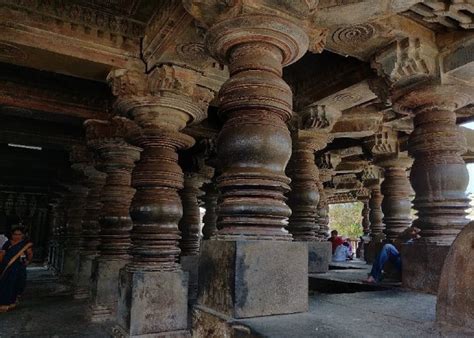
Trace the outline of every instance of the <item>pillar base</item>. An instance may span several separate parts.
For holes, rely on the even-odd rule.
[[[226,241],[208,240],[203,242],[201,255],[199,263],[199,281],[198,304],[233,318],[245,318],[281,314],[304,312],[308,311],[308,248],[305,243],[261,240],[237,241]]]
[[[86,299],[90,297],[91,289],[91,280],[93,261],[96,255],[80,255],[78,274],[74,294],[74,299]]]
[[[433,294],[437,294],[440,277],[444,262],[449,250],[450,246],[433,245],[421,243],[412,244],[402,245],[401,251],[402,263],[402,286],[411,289],[422,292]]]
[[[187,316],[188,312],[188,273],[181,271],[130,272],[123,268],[120,273],[119,297],[117,315],[117,322],[120,327],[119,331],[125,333],[125,337],[159,337],[163,336],[182,337],[189,336]]]
[[[188,272],[189,276],[189,281],[188,298],[191,304],[196,301],[198,293],[198,274],[199,260],[199,256],[182,256],[180,259],[180,263],[183,271]]]
[[[323,273],[328,272],[330,263],[332,258],[332,247],[331,243],[326,241],[320,242],[305,242],[308,248],[308,273]]]
[[[128,259],[116,259],[98,258],[93,263],[92,271],[91,314],[90,319],[94,322],[101,322],[115,318],[118,295],[118,282],[120,269],[121,269],[128,263]]]

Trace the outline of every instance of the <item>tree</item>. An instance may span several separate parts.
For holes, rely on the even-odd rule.
[[[363,205],[361,202],[353,202],[355,203],[332,204],[329,207],[329,226],[331,230],[337,230],[340,236],[348,237],[355,239],[363,235],[363,231],[361,221],[362,217],[361,216]]]

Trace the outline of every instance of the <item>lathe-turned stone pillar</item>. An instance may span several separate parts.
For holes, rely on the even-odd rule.
[[[293,147],[293,152],[287,170],[288,174],[292,180],[288,204],[292,211],[287,228],[293,236],[294,240],[299,241],[315,241],[319,239],[319,227],[317,207],[320,199],[319,189],[318,185],[320,181],[319,174],[319,170],[315,162],[315,152],[322,149],[327,145],[329,132],[340,115],[340,111],[332,110],[325,106],[310,106],[302,112],[298,114],[298,118],[296,119],[297,129],[294,134]]]
[[[217,232],[217,212],[216,210],[219,196],[219,192],[215,183],[211,182],[212,183],[205,184],[204,187],[205,194],[201,198],[204,202],[205,213],[203,219],[204,225],[202,231],[204,240],[211,239]]]
[[[331,181],[334,173],[335,169],[340,162],[340,157],[329,153],[319,155],[316,161],[319,169],[319,174],[320,182],[318,182],[318,187],[320,198],[318,205],[318,212],[319,236],[320,240],[326,240],[329,236],[329,213],[328,192],[329,190],[325,189],[324,184]]]
[[[370,209],[369,213],[370,227],[370,231],[372,239],[379,238],[377,239],[382,239],[385,227],[383,223],[382,201],[384,197],[381,192],[380,183],[376,183],[369,187],[370,191],[369,207]]]
[[[403,267],[403,284],[407,287],[433,293],[437,292],[438,282],[444,260],[455,237],[468,222],[466,213],[469,203],[466,193],[469,177],[462,155],[466,150],[466,139],[456,123],[455,110],[474,102],[474,91],[468,86],[444,85],[419,87],[395,100],[395,107],[399,112],[414,114],[414,130],[410,137],[408,145],[409,154],[415,159],[410,174],[410,180],[415,193],[413,204],[419,217],[412,224],[421,229],[421,239],[411,246],[404,247],[402,251]]]
[[[381,185],[381,192],[383,196],[382,204],[383,220],[385,227],[384,232],[388,240],[396,240],[405,229],[410,226],[412,221],[411,214],[411,206],[410,195],[412,191],[410,183],[407,174],[407,169],[411,166],[412,160],[406,157],[394,155],[378,160],[377,165],[381,166],[384,170],[384,180]]]
[[[364,236],[366,236],[370,234],[370,225],[369,214],[370,210],[369,206],[369,202],[368,200],[364,200],[363,203],[363,208],[361,213],[362,219],[361,223],[362,223],[363,232]]]
[[[219,93],[219,114],[226,121],[218,137],[217,150],[222,173],[217,180],[221,194],[218,210],[218,223],[221,228],[216,235],[216,240],[204,241],[200,260],[199,283],[198,309],[194,320],[199,321],[209,307],[228,316],[239,318],[307,311],[307,249],[304,244],[291,242],[292,236],[284,229],[291,211],[285,202],[284,194],[288,192],[290,180],[284,173],[291,154],[291,136],[286,124],[292,115],[292,92],[282,78],[282,67],[296,61],[306,52],[309,42],[306,33],[289,14],[299,7],[301,17],[311,12],[307,3],[287,3],[283,11],[279,4],[270,2],[244,2],[226,7],[216,1],[203,2],[185,1],[186,9],[209,27],[206,38],[207,49],[218,61],[229,66],[230,78],[223,85]],[[275,270],[280,272],[277,280],[271,277]],[[205,335],[210,332],[198,332]]]
[[[70,194],[69,204],[67,210],[67,221],[65,237],[65,246],[62,276],[67,277],[76,278],[78,270],[79,260],[82,244],[82,224],[84,213],[84,208],[86,204],[89,190],[86,185],[86,179],[84,171],[90,160],[90,154],[88,154],[85,146],[76,146],[71,149],[70,155],[71,167],[73,171],[73,183],[69,186]]]
[[[92,286],[91,279],[93,261],[98,256],[98,247],[100,243],[100,227],[99,223],[100,211],[102,207],[101,197],[102,191],[106,178],[106,174],[101,172],[94,168],[94,163],[90,163],[83,173],[87,176],[86,185],[89,190],[83,216],[82,229],[82,247],[79,259],[79,264],[74,298],[79,299],[89,298]]]
[[[204,182],[202,177],[198,173],[187,172],[184,177],[184,186],[180,193],[183,209],[183,216],[179,222],[179,228],[181,232],[181,238],[180,242],[181,256],[195,256],[199,255],[200,239],[200,212],[198,198],[203,192],[200,189]]]
[[[331,246],[329,242],[322,240],[319,234],[319,223],[318,206],[320,198],[319,187],[320,183],[319,170],[315,162],[315,152],[326,147],[330,130],[340,115],[340,111],[332,110],[325,106],[310,106],[300,113],[296,119],[297,129],[294,133],[293,152],[287,170],[288,175],[292,180],[288,204],[292,211],[287,228],[293,236],[293,240],[307,242],[308,252],[309,273],[316,273],[327,272],[331,258]]]
[[[85,121],[86,134],[88,145],[98,153],[99,157],[97,168],[106,174],[106,178],[101,195],[102,206],[99,219],[100,229],[100,236],[99,255],[93,263],[91,300],[91,319],[96,322],[114,318],[117,307],[119,270],[130,260],[129,252],[131,243],[130,238],[130,231],[132,227],[132,223],[129,212],[130,204],[135,192],[131,185],[131,174],[136,162],[140,157],[141,149],[127,143],[124,138],[129,134],[131,126],[130,121],[122,118],[114,118],[110,121],[90,120]]]
[[[183,173],[178,163],[178,150],[190,147],[194,142],[193,138],[180,132],[188,123],[201,121],[206,116],[208,103],[212,97],[212,93],[207,89],[197,85],[198,73],[185,68],[172,65],[161,65],[147,75],[135,71],[117,70],[110,73],[108,77],[113,93],[117,98],[115,107],[120,113],[133,119],[138,126],[133,141],[144,150],[134,171],[132,182],[137,191],[131,205],[130,214],[133,220],[132,243],[132,261],[120,272],[120,294],[118,316],[118,332],[127,336],[152,335],[165,332],[169,334],[187,334],[188,273],[183,272],[178,261],[180,252],[179,245],[180,233],[177,226],[183,214],[181,199],[178,193],[183,187]]]

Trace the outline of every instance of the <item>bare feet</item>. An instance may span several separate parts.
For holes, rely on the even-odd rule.
[[[367,283],[373,284],[377,282],[376,281],[373,276],[369,276],[365,281]]]

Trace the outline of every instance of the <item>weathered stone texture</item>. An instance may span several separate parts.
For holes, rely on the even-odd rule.
[[[124,269],[120,272],[119,287],[119,297],[117,315],[117,320],[121,330],[131,337],[142,337],[148,335],[154,335],[160,334],[164,336],[169,335],[185,335],[188,327],[187,314],[188,290],[188,273],[181,271],[131,272]]]
[[[307,278],[308,270],[308,251],[306,243],[261,241],[219,241],[212,240],[203,242],[199,271],[199,284],[198,303],[214,310],[235,318],[241,318],[308,311],[308,282]]]
[[[449,250],[449,246],[444,245],[444,246],[439,245],[416,243],[418,244],[412,244],[402,245],[401,251],[402,267],[402,286],[411,289],[423,292],[434,294],[438,293],[438,286],[443,265],[444,262]]]
[[[465,328],[474,331],[474,263],[473,259],[474,249],[474,224],[472,221],[460,232],[451,247],[445,260],[440,279],[438,290],[438,297],[436,315],[436,321],[441,324],[445,324]]]
[[[330,242],[324,241],[319,242],[307,242],[308,252],[308,273],[323,273],[329,271],[329,265],[331,261],[332,257],[332,247]]]

